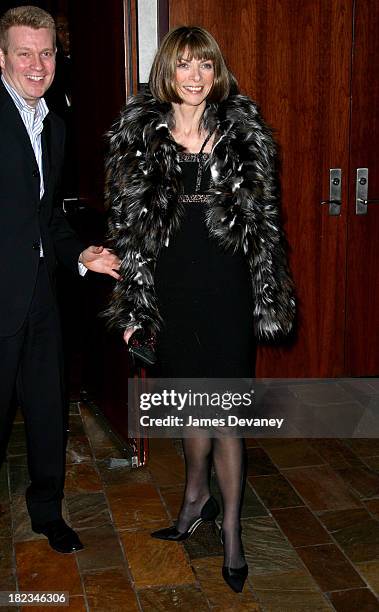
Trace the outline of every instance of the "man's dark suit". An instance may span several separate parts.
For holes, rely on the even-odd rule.
[[[17,107],[0,81],[0,284],[0,462],[5,453],[7,421],[12,395],[16,384],[19,402],[24,412],[28,449],[28,463],[32,483],[27,492],[27,504],[33,523],[41,523],[59,518],[63,491],[65,442],[63,413],[62,356],[58,315],[54,294],[54,272],[57,259],[77,273],[78,258],[83,247],[66,221],[57,196],[63,160],[64,136],[63,122],[51,112],[45,117],[42,138],[44,185],[44,197],[40,200],[40,184],[38,167],[29,137]],[[39,238],[43,245],[44,258],[40,259]]]

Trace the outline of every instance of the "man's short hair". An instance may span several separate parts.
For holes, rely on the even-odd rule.
[[[7,10],[0,19],[0,47],[4,53],[7,53],[9,44],[8,35],[9,28],[13,26],[26,26],[35,29],[47,28],[51,30],[53,38],[53,45],[55,48],[56,42],[56,36],[55,23],[53,18],[47,11],[35,6],[20,6]]]

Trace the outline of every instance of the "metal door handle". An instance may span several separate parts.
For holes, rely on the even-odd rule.
[[[368,212],[368,204],[372,204],[379,203],[379,199],[368,199],[368,168],[357,168],[356,189],[356,215],[366,215]]]
[[[329,200],[322,200],[320,204],[329,204],[329,215],[336,216],[340,215],[341,209],[342,199],[341,201],[342,193],[342,172],[340,168],[333,168],[328,172],[330,173],[329,182]]]

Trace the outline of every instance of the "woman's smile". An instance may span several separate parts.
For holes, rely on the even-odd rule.
[[[177,92],[184,103],[192,105],[199,105],[207,98],[213,86],[214,78],[214,66],[211,60],[189,58],[189,52],[186,48],[182,57],[177,60],[177,65],[175,75],[175,83]]]

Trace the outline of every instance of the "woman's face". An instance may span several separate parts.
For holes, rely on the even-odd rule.
[[[194,58],[188,60],[188,49],[184,50],[183,57],[177,60],[177,65],[175,75],[175,84],[177,92],[184,104],[191,106],[197,106],[204,102],[212,88],[214,77],[214,68],[212,60],[205,60],[207,59],[198,60]]]

